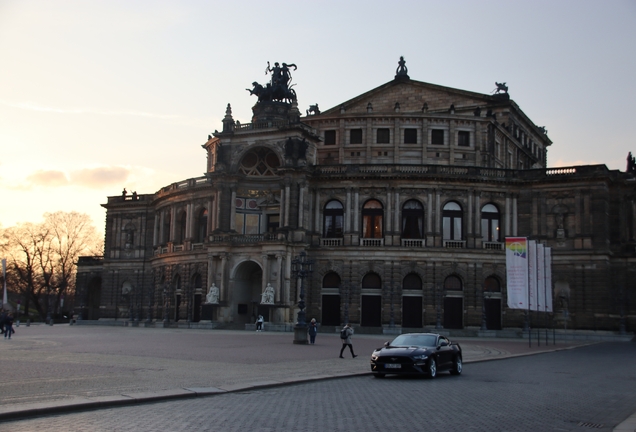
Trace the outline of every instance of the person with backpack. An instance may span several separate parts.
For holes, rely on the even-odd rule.
[[[342,347],[340,353],[340,358],[344,358],[342,354],[347,346],[349,347],[351,353],[353,358],[358,357],[354,353],[351,341],[351,337],[354,333],[353,329],[352,329],[347,322],[341,331]]]
[[[309,325],[308,329],[308,333],[310,338],[310,344],[315,344],[315,341],[317,333],[317,323],[315,318],[312,318]]]

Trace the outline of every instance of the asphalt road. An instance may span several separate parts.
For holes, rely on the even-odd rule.
[[[434,380],[393,377],[378,379],[368,376],[335,379],[213,396],[145,404],[0,423],[0,431],[200,431],[381,431],[609,431],[636,411],[636,343],[599,343],[564,351],[467,364],[461,377],[442,374]]]

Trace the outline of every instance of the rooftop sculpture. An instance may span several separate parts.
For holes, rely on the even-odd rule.
[[[245,89],[251,93],[249,94],[258,96],[258,102],[265,102],[276,101],[290,103],[296,100],[296,94],[291,84],[291,68],[298,69],[295,64],[279,63],[275,62],[273,68],[268,61],[265,73],[271,73],[271,81],[264,86],[256,82],[252,82],[253,89]]]

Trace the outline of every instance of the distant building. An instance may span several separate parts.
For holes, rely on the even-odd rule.
[[[563,326],[566,316],[568,328],[618,330],[622,324],[632,331],[636,321],[636,180],[633,169],[625,173],[599,165],[547,168],[547,149],[552,143],[544,128],[536,126],[509,96],[505,84],[497,84],[496,94],[482,94],[411,80],[402,59],[393,80],[321,113],[316,104],[302,117],[289,78],[291,65],[273,66],[271,82],[265,86],[255,83],[251,92],[258,97],[251,124],[234,121],[229,104],[222,126],[202,146],[207,154],[206,175],[173,183],[152,194],[108,196],[104,257],[81,257],[78,267],[76,309],[86,319],[131,317],[142,321],[199,322],[249,324],[260,314],[272,325],[295,322],[301,286],[292,274],[292,262],[303,250],[313,262],[313,272],[304,281],[308,318],[314,317],[326,327],[348,321],[362,327],[380,328],[391,325],[412,329],[440,325],[450,329],[481,326],[484,319],[489,329],[524,326],[524,311],[507,309],[504,236],[526,236],[553,248],[554,313],[547,318],[538,313],[539,326]],[[262,293],[269,284],[274,288],[273,304],[261,304]],[[218,289],[215,303],[205,303],[211,285]]]

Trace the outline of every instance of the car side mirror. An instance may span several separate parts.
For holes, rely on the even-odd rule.
[[[388,341],[384,343],[385,348],[386,347],[390,346],[390,341],[389,343]]]
[[[445,341],[441,341],[439,345],[439,347],[443,347],[448,346],[448,343]]]

